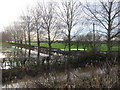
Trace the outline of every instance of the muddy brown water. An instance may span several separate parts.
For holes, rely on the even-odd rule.
[[[62,65],[66,64],[63,62],[66,60],[66,56],[59,55],[57,54],[52,56],[52,61],[51,59],[50,64],[54,65],[50,68],[51,70],[49,73],[46,68],[45,71],[38,73],[41,75],[37,75],[34,77],[32,77],[28,75],[23,76],[22,79],[17,79],[16,77],[8,83],[7,82],[2,85],[2,88],[25,88],[29,86],[30,88],[34,88],[36,87],[34,83],[37,82],[41,83],[42,84],[47,86],[56,84],[55,83],[55,82],[60,83],[66,82],[68,75],[67,71],[65,69],[63,72],[59,72],[59,70],[53,68],[57,67],[57,68],[61,66],[59,66],[62,62]],[[1,67],[0,65],[1,70],[14,70],[14,68],[23,68],[27,67],[28,68],[32,66],[42,67],[43,66],[38,66],[41,65],[43,64],[44,57],[45,58],[49,56],[46,54],[40,53],[40,54],[39,58],[37,55],[39,54],[35,51],[30,51],[26,49],[14,47],[3,47],[3,49],[4,50],[0,51],[0,59]],[[80,83],[83,78],[92,78],[93,76],[104,75],[106,74],[107,68],[105,67],[99,68],[91,66],[90,67],[89,65],[84,68],[80,68],[74,69],[69,70],[69,74],[71,82],[75,84],[77,82],[79,82]],[[114,75],[114,73],[116,73],[119,67],[119,65],[115,65],[115,66],[110,67],[110,69],[109,69],[112,74],[110,75]],[[47,61],[44,61],[44,65],[48,65]],[[61,69],[63,69],[62,67]],[[32,71],[31,73],[33,73]],[[3,74],[2,76],[4,76]],[[114,80],[116,80],[115,78]],[[39,62],[39,65],[38,64]]]

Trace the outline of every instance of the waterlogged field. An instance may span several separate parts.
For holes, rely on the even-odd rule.
[[[7,84],[2,88],[5,88],[36,88],[119,88],[119,84],[118,75],[119,65],[115,65],[114,67],[114,65],[109,67],[109,74],[107,74],[107,66],[105,66],[105,63],[101,68],[97,67],[93,67],[91,64],[91,66],[87,66],[84,68],[71,69],[71,70],[63,72],[59,72],[57,71],[44,73],[39,76],[35,77],[26,77],[20,80],[18,80],[12,81],[15,83]],[[68,76],[69,78],[69,84],[68,81]]]
[[[120,65],[118,61],[119,61],[119,58],[113,58],[114,62],[109,61],[105,61],[105,57],[104,54],[100,55],[100,58],[99,55],[94,55],[99,57],[97,58],[97,57],[93,60],[95,64],[87,62],[95,58],[94,57],[95,56],[90,56],[89,54],[86,54],[86,56],[81,55],[78,57],[75,56],[71,57],[69,61],[66,55],[56,54],[51,56],[51,58],[49,62],[47,60],[48,55],[40,53],[40,56],[38,56],[38,52],[22,48],[19,47],[19,48],[9,44],[3,43],[5,44],[0,44],[2,47],[2,51],[0,51],[0,55],[5,56],[0,60],[2,60],[0,68],[2,69],[3,74],[2,76],[3,88],[64,88],[68,87],[75,88],[112,88],[119,87],[119,71]],[[58,43],[54,43],[53,46],[56,47],[60,48],[63,44]],[[45,43],[43,43],[40,45],[47,46],[47,44]],[[68,70],[67,65],[69,65],[71,66]],[[37,44],[33,43],[31,43],[35,45]],[[101,61],[97,59],[102,59],[101,60]],[[105,47],[104,44],[103,47]]]

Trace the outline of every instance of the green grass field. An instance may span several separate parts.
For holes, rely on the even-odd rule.
[[[66,46],[66,48],[65,47],[65,45],[61,43],[53,43],[52,46],[52,48],[63,49],[65,48],[66,49],[68,49],[68,46]],[[101,46],[99,48],[100,51],[107,51],[107,45],[105,44],[101,44]],[[4,43],[0,43],[0,46],[15,46],[10,44]],[[117,51],[118,49],[118,47],[114,45],[113,45],[112,49],[113,51]],[[46,43],[40,43],[40,46],[47,47],[48,47],[48,44]],[[76,49],[77,48],[76,45],[72,45],[71,48],[72,49]],[[31,43],[31,45],[36,46],[37,46],[37,43]],[[79,49],[83,49],[82,45],[79,45]],[[91,50],[89,47],[86,48],[88,51]]]
[[[2,47],[7,46],[15,46],[7,43],[1,43],[0,41],[0,46],[4,46]]]
[[[5,48],[7,47],[16,46],[11,44],[5,43],[1,43],[0,41],[0,52],[5,52],[3,51],[7,52],[16,51],[20,51],[20,49],[9,48]]]
[[[52,46],[52,48],[64,49],[65,45],[61,43],[53,43]],[[101,44],[101,46],[99,48],[100,51],[107,51],[107,45],[105,44]],[[115,46],[115,44],[112,48],[113,51],[117,51],[118,50],[118,46]],[[41,43],[40,46],[48,47],[48,44],[46,43]],[[72,45],[71,48],[72,49],[76,49],[77,48],[76,45]],[[83,46],[81,45],[79,45],[79,49],[83,49]],[[37,46],[37,43],[32,43],[33,46]],[[88,47],[85,49],[90,50],[92,50]],[[65,49],[68,49],[68,47],[67,45]]]
[[[52,48],[63,49],[65,48],[65,45],[61,43],[52,43]],[[40,46],[47,47],[48,47],[48,44],[46,43],[40,43]],[[76,49],[76,46],[74,45],[71,46],[72,49]],[[37,46],[37,44],[36,43],[32,43],[33,46]],[[79,49],[82,49],[82,46],[79,46]],[[66,46],[66,49],[68,49],[68,46]]]

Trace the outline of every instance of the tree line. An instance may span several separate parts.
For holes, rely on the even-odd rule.
[[[82,3],[78,0],[64,0],[66,1],[56,2],[46,2],[48,3],[41,2],[43,3],[38,2],[35,7],[27,7],[26,10],[22,16],[20,16],[18,21],[16,21],[10,25],[5,27],[4,34],[8,37],[9,41],[11,41],[15,43],[23,43],[27,44],[31,45],[31,41],[37,40],[37,44],[39,48],[40,44],[40,41],[43,40],[48,42],[49,50],[52,48],[52,43],[58,39],[65,39],[70,53],[71,49],[72,41],[76,41],[77,45],[79,46],[80,41],[85,41],[83,42],[91,41],[93,49],[97,48],[96,47],[96,42],[99,40],[105,40],[107,44],[107,47],[108,51],[112,51],[112,41],[114,40],[118,40],[116,41],[120,42],[120,27],[119,29],[120,23],[119,17],[120,13],[120,3],[115,0],[108,0],[104,2],[101,0],[95,4],[87,3]],[[84,28],[81,36],[80,28],[75,28],[80,26],[82,23],[90,28],[90,25],[92,30],[89,34],[87,34],[83,33],[88,31]],[[96,27],[99,27],[100,30],[96,30]],[[77,32],[73,34],[74,30],[75,31]],[[96,31],[98,32],[96,35]],[[84,43],[83,46],[85,47]]]

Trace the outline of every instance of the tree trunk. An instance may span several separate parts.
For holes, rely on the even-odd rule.
[[[71,33],[69,29],[68,32],[69,30],[68,35],[68,44],[69,56],[71,53],[71,40],[70,33]]]
[[[107,42],[107,46],[108,54],[107,52],[108,56],[108,60],[112,59],[111,58],[111,42],[110,35],[110,31],[108,31],[108,36],[107,40],[108,38]]]
[[[14,33],[14,43],[16,43],[16,38]]]
[[[78,41],[76,44],[77,44],[77,52],[79,48],[79,46]]]
[[[118,41],[118,49],[120,52],[120,41]]]
[[[20,44],[22,44],[22,42],[24,41],[20,40]]]
[[[48,40],[49,50],[49,57],[51,54],[51,47],[52,49],[50,37],[49,35],[49,42]]]
[[[48,67],[49,65],[49,61],[51,58],[51,47],[52,49],[51,44],[51,42],[50,31],[48,27],[48,39],[49,51],[49,57],[47,61],[48,61]]]
[[[84,47],[84,51],[85,53],[85,49]]]
[[[95,45],[96,47],[95,42],[95,24],[93,22],[93,48],[92,48],[94,52],[96,49]]]
[[[69,49],[68,59],[66,65],[67,70],[66,68],[67,72],[66,70],[67,74],[67,83],[71,82],[70,81],[70,71],[69,73],[70,67],[69,63],[71,52],[71,40],[70,33],[71,33],[69,29],[68,32],[68,51]]]
[[[29,51],[28,56],[30,59],[31,52],[30,48]]]
[[[108,52],[112,51],[111,50],[111,42],[108,38],[107,47]]]
[[[109,55],[111,51],[111,41],[110,32],[110,28],[108,31],[107,44],[107,48]]]
[[[30,46],[31,44],[30,34],[30,30],[28,33],[28,40]]]
[[[26,34],[24,30],[24,34],[25,44],[27,44]]]
[[[38,51],[38,58],[39,56],[40,49],[40,45],[39,34],[38,29],[37,32],[37,39]]]
[[[39,34],[38,32],[37,34],[37,42],[38,48],[40,45]]]
[[[111,29],[112,31],[111,26],[112,28],[111,23],[111,11],[112,13],[111,9],[109,9],[108,16],[108,30],[106,31],[108,31],[107,44],[108,50],[108,54],[112,53],[111,52]],[[112,4],[112,2],[109,2],[109,4]]]
[[[38,29],[37,31],[37,42],[38,48],[40,45],[39,34]]]

